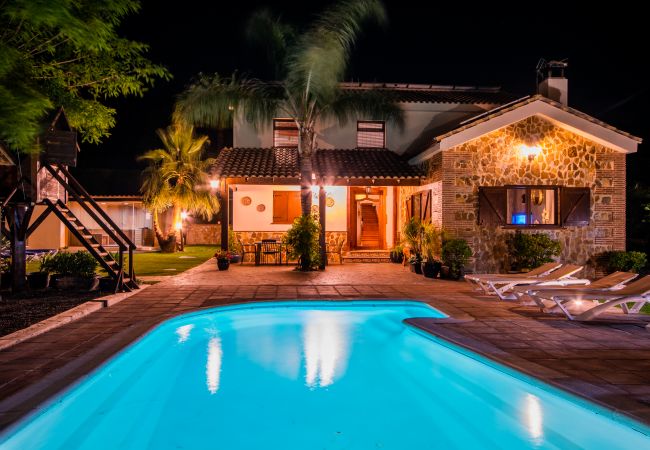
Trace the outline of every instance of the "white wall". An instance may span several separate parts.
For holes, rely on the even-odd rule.
[[[52,212],[31,235],[26,242],[29,249],[58,249],[67,246],[66,238],[65,227],[59,219]],[[35,221],[46,208],[45,206],[37,205],[34,209],[30,223],[30,225]]]
[[[442,126],[447,123],[467,116],[472,113],[485,110],[477,105],[465,104],[425,103],[402,103],[401,105],[405,112],[405,126],[402,132],[392,123],[388,124],[386,132],[386,147],[400,154],[406,151],[419,136],[426,130]],[[352,120],[345,125],[341,125],[334,121],[318,123],[316,127],[318,148],[342,148],[347,149],[356,147],[356,120]],[[273,127],[271,122],[265,127],[255,128],[241,115],[236,115],[233,132],[233,147],[273,147]],[[369,116],[368,120],[375,119]]]
[[[273,224],[273,191],[299,191],[299,186],[265,185],[238,185],[232,185],[233,191],[233,231],[285,231],[290,228],[291,224]],[[333,207],[328,207],[326,213],[326,231],[345,231],[347,227],[347,188],[343,186],[326,187],[327,194],[333,198],[335,203]],[[318,205],[318,186],[312,188],[314,195],[313,204]],[[250,197],[252,201],[250,205],[244,206],[240,200],[246,196]],[[261,213],[256,207],[261,204],[266,207]]]

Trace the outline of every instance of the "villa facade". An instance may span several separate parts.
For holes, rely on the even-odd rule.
[[[400,227],[413,215],[434,223],[453,236],[466,239],[474,251],[470,271],[499,271],[507,267],[505,237],[516,230],[546,233],[563,243],[561,259],[585,265],[593,275],[596,257],[606,251],[625,249],[625,154],[635,152],[641,140],[567,106],[568,82],[563,76],[550,76],[541,82],[539,94],[518,99],[498,89],[394,84],[343,84],[343,89],[374,89],[396,100],[404,111],[405,123],[403,130],[370,117],[349,124],[317,123],[317,150],[313,162],[314,211],[318,211],[320,188],[326,197],[326,239],[331,243],[345,238],[345,250],[387,250],[400,241]],[[228,220],[238,240],[246,243],[281,236],[300,213],[300,157],[297,150],[297,130],[293,121],[280,116],[263,129],[255,129],[240,115],[233,127],[233,147],[221,150],[212,174],[220,179],[223,197],[228,196]]]

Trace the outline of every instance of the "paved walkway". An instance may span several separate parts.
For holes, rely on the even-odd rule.
[[[238,302],[286,299],[416,299],[437,307],[456,319],[451,321],[417,320],[412,324],[558,386],[606,405],[650,424],[650,335],[638,321],[617,325],[573,323],[561,318],[541,314],[533,308],[497,301],[493,297],[479,296],[465,283],[426,279],[394,264],[350,264],[330,267],[324,273],[298,273],[286,267],[231,266],[229,272],[217,272],[213,260],[153,286],[112,307],[103,309],[86,317],[0,352],[0,429],[12,422],[58,391],[85,374],[163,320],[187,311]]]

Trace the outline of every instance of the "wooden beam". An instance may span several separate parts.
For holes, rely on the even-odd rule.
[[[327,264],[326,230],[326,192],[325,187],[321,184],[319,187],[319,216],[320,226],[319,243],[321,263],[320,264],[320,269],[324,269]]]

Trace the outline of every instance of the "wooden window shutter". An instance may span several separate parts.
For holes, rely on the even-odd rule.
[[[424,222],[431,222],[431,189],[422,192],[422,213],[421,220]]]
[[[574,188],[562,187],[560,191],[560,206],[561,224],[569,226],[581,226],[588,225],[590,221],[590,209],[591,193],[589,188]]]
[[[290,191],[273,191],[273,223],[286,223],[288,220],[288,199],[287,195]]]
[[[479,202],[478,220],[480,225],[504,225],[506,221],[507,195],[507,189],[504,187],[480,187],[478,192]]]
[[[301,208],[300,195],[300,191],[288,191],[287,204],[287,221],[292,224],[294,220],[301,215],[302,211]]]

